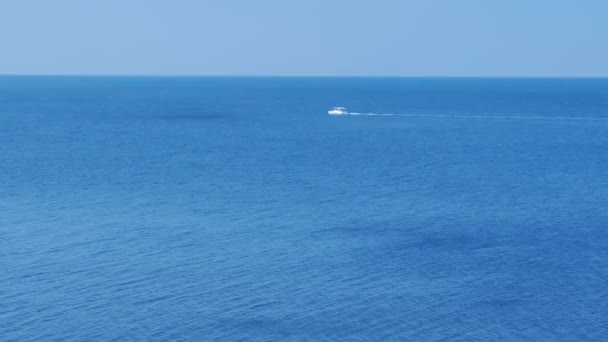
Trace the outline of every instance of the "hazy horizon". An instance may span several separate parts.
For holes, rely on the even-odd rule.
[[[608,79],[608,75],[588,76],[559,76],[561,75],[551,76],[524,75],[502,76],[495,76],[489,75],[479,76],[457,75],[446,76],[438,75],[422,75],[418,76],[402,75],[309,75],[288,74],[284,75],[258,74],[161,74],[75,74],[35,74],[15,73],[13,74],[7,73],[5,74],[0,74],[0,77],[102,77],[115,77],[119,78],[123,77],[127,78],[131,77],[136,78],[215,78],[379,78],[412,79]]]

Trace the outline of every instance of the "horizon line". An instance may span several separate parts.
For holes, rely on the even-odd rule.
[[[579,75],[514,75],[510,76],[504,75],[334,75],[328,74],[308,75],[294,74],[290,75],[274,74],[124,74],[70,73],[43,73],[39,74],[33,73],[0,73],[0,77],[105,77],[162,78],[399,78],[422,79],[526,79],[607,79],[608,75],[587,76]]]

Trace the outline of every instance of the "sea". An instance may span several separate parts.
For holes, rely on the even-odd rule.
[[[608,341],[608,79],[475,78],[170,77],[1,76],[0,81],[0,341]],[[345,106],[351,115],[330,116],[326,112],[334,106]]]

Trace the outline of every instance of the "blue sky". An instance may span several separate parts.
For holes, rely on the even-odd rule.
[[[608,0],[328,0],[51,0],[0,0],[0,74],[122,74],[167,75],[338,75],[409,76],[608,76]]]

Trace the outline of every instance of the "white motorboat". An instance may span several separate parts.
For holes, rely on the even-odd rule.
[[[348,113],[348,111],[343,107],[335,107],[327,112],[329,113],[327,114],[332,115],[347,115]]]

